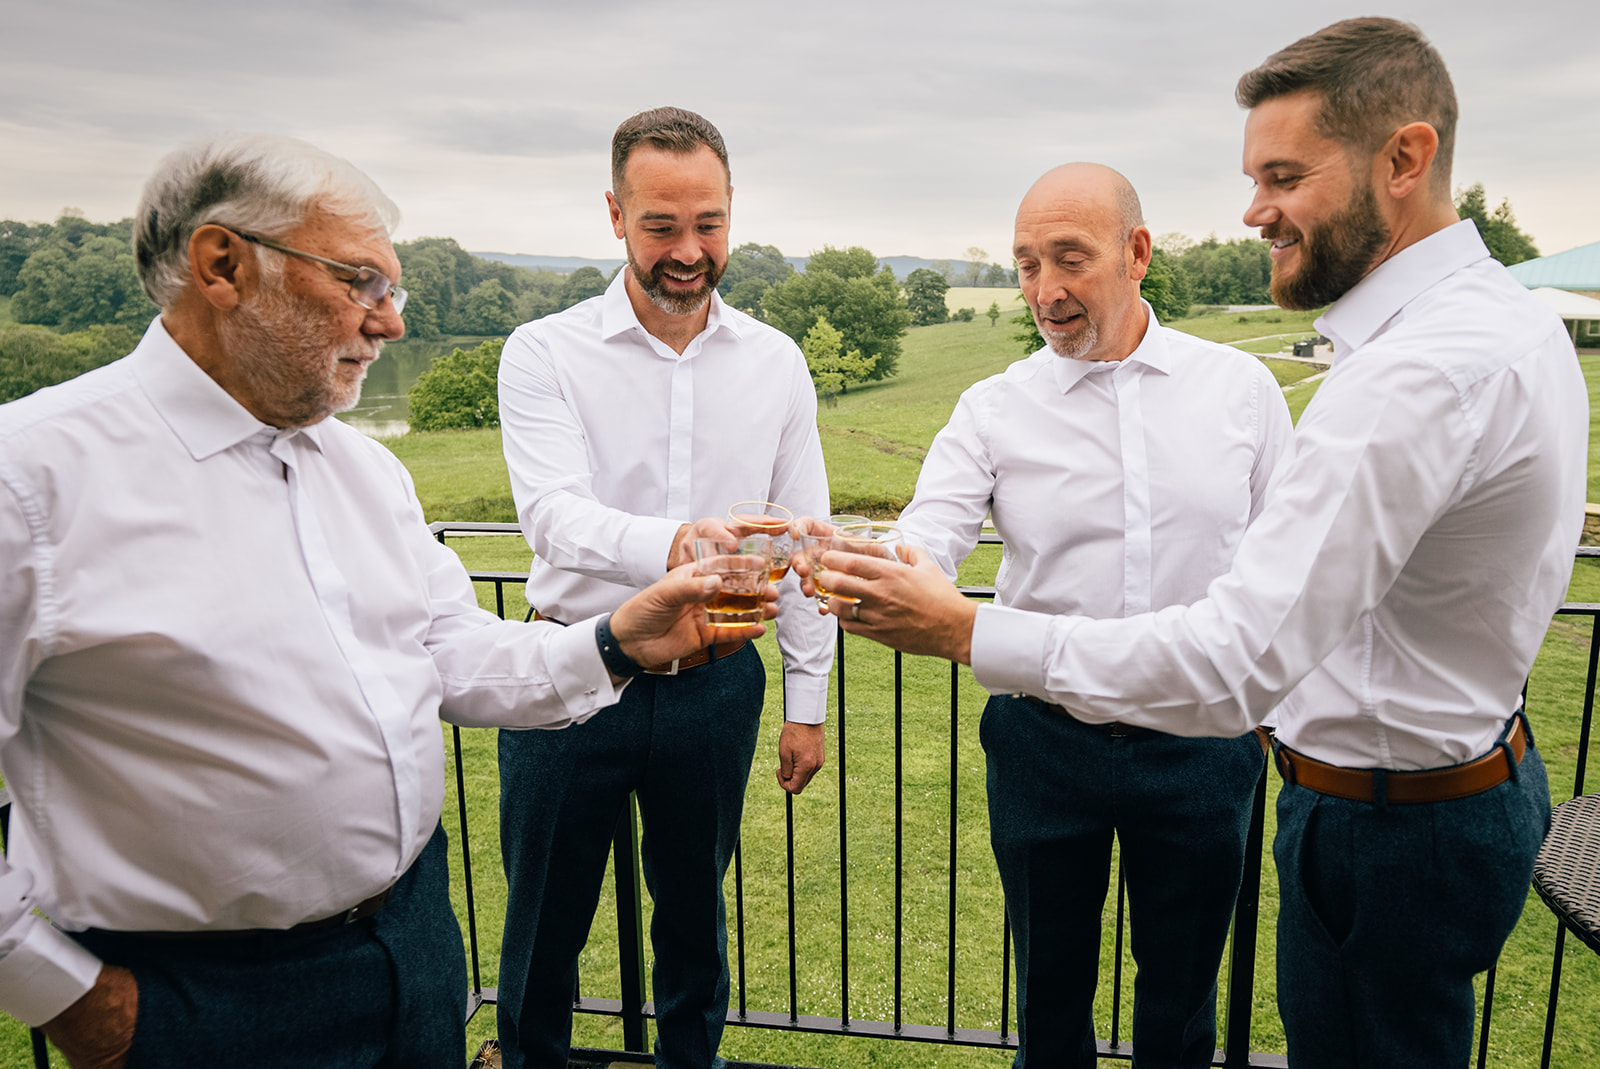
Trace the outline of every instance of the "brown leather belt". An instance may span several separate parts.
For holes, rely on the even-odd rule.
[[[1527,751],[1528,741],[1522,717],[1517,715],[1504,740],[1483,756],[1462,764],[1436,769],[1409,771],[1381,770],[1384,802],[1395,804],[1416,804],[1454,800],[1482,793],[1509,779]],[[1348,800],[1371,803],[1377,799],[1376,784],[1378,777],[1374,770],[1328,765],[1279,744],[1276,755],[1278,767],[1286,783],[1296,784],[1320,793]]]
[[[674,661],[661,664],[644,666],[642,671],[646,674],[659,675],[675,675],[685,670],[703,665],[711,661],[713,647],[719,659],[733,655],[743,648],[748,640],[741,639],[730,643],[716,643]],[[536,610],[532,610],[531,619],[554,623],[560,626],[567,626],[560,621],[544,616]]]
[[[286,929],[263,929],[172,931],[117,931],[112,934],[127,937],[172,941],[202,941],[235,940],[287,932],[303,933],[335,928],[350,924],[371,916],[386,902],[392,892],[392,886],[372,896],[347,910],[321,919],[303,922]]]
[[[1090,723],[1079,721],[1083,726],[1096,730],[1113,738],[1131,738],[1146,735],[1160,735],[1165,733],[1140,726],[1118,722]],[[1063,707],[1026,694],[1014,695],[1020,697],[1039,707],[1064,716],[1072,716],[1070,712]],[[1271,735],[1265,727],[1256,727],[1252,732],[1265,755],[1269,753],[1271,746]]]
[[[717,658],[725,658],[741,650],[748,640],[742,639],[731,643],[715,644],[696,651],[685,657],[666,664],[645,666],[643,670],[646,674],[663,675],[675,675],[685,670],[703,665],[712,660],[712,650],[715,649]]]

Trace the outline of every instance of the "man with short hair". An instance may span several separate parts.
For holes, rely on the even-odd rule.
[[[358,1067],[462,1064],[467,982],[460,934],[448,897],[440,722],[546,728],[587,719],[612,702],[635,668],[703,645],[703,603],[717,588],[682,571],[608,615],[568,629],[501,621],[480,608],[461,562],[429,534],[406,471],[385,448],[328,416],[355,404],[367,366],[402,332],[399,266],[388,236],[399,212],[355,167],[296,139],[232,134],[189,144],[162,160],[141,195],[134,242],[142,283],[163,310],[129,357],[0,408],[0,762],[13,802],[8,857],[0,863],[0,1009],[44,1030],[74,1067],[146,1064]]]
[[[743,500],[777,502],[799,515],[828,515],[827,483],[815,421],[816,395],[803,356],[790,338],[723,303],[714,290],[728,259],[731,189],[724,139],[707,119],[681,108],[657,108],[624,121],[613,136],[609,217],[629,259],[604,294],[518,328],[505,344],[500,371],[500,405],[507,462],[522,528],[535,554],[527,598],[544,618],[567,622],[603,611],[684,559],[694,535],[726,536],[726,509]],[[613,829],[635,791],[643,826],[642,871],[652,898],[657,1065],[667,1069],[711,1069],[726,1019],[729,981],[722,883],[735,849],[765,691],[765,671],[753,647],[727,642],[671,664],[658,665],[629,688],[615,712],[566,734],[501,733],[502,849],[509,884],[499,983],[499,1033],[506,1067],[566,1067],[578,959],[596,908]],[[779,641],[785,664],[785,721],[779,741],[778,782],[797,795],[823,763],[823,725],[835,627],[812,610],[792,577],[780,584]]]
[[[1137,194],[1125,177],[1105,166],[1077,163],[1050,170],[1031,187],[1016,214],[1014,251],[1023,293],[1048,347],[968,389],[931,448],[899,528],[952,579],[990,514],[1005,544],[996,603],[1024,610],[1116,618],[1199,600],[1212,579],[1225,572],[1293,433],[1288,410],[1272,373],[1254,356],[1162,327],[1139,293],[1152,253]],[[1216,977],[1240,881],[1249,816],[1265,748],[1254,732],[1230,739],[1185,737],[1121,724],[1084,724],[1033,697],[996,693],[985,707],[980,732],[987,758],[990,829],[1017,948],[1019,1067],[1097,1064],[1092,1010],[1113,833],[1127,879],[1137,973],[1132,1039],[1140,1066],[1209,1066],[1215,1050]]]
[[[1287,783],[1278,797],[1278,994],[1293,1066],[1461,1066],[1469,1059],[1474,1015],[1473,976],[1491,966],[1520,914],[1550,812],[1546,775],[1521,708],[1520,691],[1569,578],[1586,500],[1587,390],[1562,324],[1493,261],[1470,223],[1456,221],[1448,182],[1457,106],[1446,66],[1416,27],[1383,18],[1341,21],[1292,44],[1240,79],[1239,102],[1248,109],[1243,166],[1258,188],[1245,219],[1272,242],[1274,299],[1291,308],[1334,302],[1316,325],[1334,344],[1333,366],[1295,431],[1295,456],[1276,478],[1228,573],[1197,603],[1116,621],[968,606],[930,563],[910,568],[829,558],[877,580],[827,575],[826,587],[864,597],[853,631],[967,662],[987,689],[1044,696],[1087,723],[1125,722],[1190,735],[1236,735],[1278,707],[1278,763]]]

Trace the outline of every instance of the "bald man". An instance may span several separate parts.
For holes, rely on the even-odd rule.
[[[997,584],[999,604],[1043,612],[1118,618],[1199,600],[1213,578],[1225,572],[1293,433],[1287,409],[1273,375],[1253,356],[1162,327],[1139,293],[1153,251],[1136,192],[1123,176],[1105,166],[1079,163],[1053,169],[1031,187],[1016,215],[1014,250],[1023,292],[1047,347],[966,391],[930,451],[900,527],[952,579],[990,513],[1006,545]],[[982,718],[992,839],[1015,934],[1018,974],[1019,1066],[1094,1066],[1097,1048],[1091,1016],[1113,832],[1120,844],[1132,911],[1132,949],[1137,965],[1133,1041],[1140,1067],[1208,1066],[1215,1047],[1216,976],[1240,880],[1250,802],[1265,759],[1259,736],[1199,740],[1116,724],[1088,725],[1033,697],[991,697]],[[861,620],[874,616],[870,599],[860,606]]]

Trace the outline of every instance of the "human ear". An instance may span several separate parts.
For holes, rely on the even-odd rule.
[[[200,295],[216,310],[225,311],[235,308],[255,285],[257,278],[255,255],[245,255],[243,239],[223,226],[205,223],[191,235],[187,249],[191,276]]]

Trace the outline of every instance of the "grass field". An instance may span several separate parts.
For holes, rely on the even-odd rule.
[[[1001,312],[1008,317],[1024,306],[1017,287],[978,287],[952,286],[946,293],[946,304],[952,314],[964,307],[972,307],[978,317],[982,318],[992,303],[998,303]]]
[[[1000,1022],[1001,900],[988,840],[977,718],[985,696],[966,669],[960,672],[953,763],[948,664],[908,657],[904,673],[905,1019],[942,1025],[948,1008],[944,981],[951,769],[957,789],[957,1024],[995,1030]],[[849,800],[850,1006],[853,1017],[887,1021],[892,1013],[893,658],[872,643],[850,639],[845,648],[849,685],[845,776],[840,775],[837,708],[830,708],[829,764],[794,805],[799,1012],[839,1015],[839,798],[843,789]],[[923,454],[963,388],[1022,357],[1004,320],[995,328],[983,319],[910,331],[897,380],[852,390],[818,417],[836,501],[896,503],[909,496]],[[759,644],[768,669],[768,711],[749,785],[743,831],[747,978],[751,1009],[788,1009],[784,796],[772,780],[781,704],[775,642]],[[387,443],[411,469],[430,519],[512,518],[497,431],[410,435]],[[1507,1067],[1537,1065],[1555,928],[1549,911],[1533,896],[1501,959],[1488,1064]],[[723,1055],[747,1060],[826,1067],[999,1069],[1011,1059],[1001,1052],[729,1028]],[[1590,627],[1560,618],[1551,627],[1530,682],[1530,712],[1558,802],[1572,792]],[[497,838],[498,780],[492,731],[462,732],[484,984],[494,986],[504,894]],[[1567,1069],[1600,1065],[1600,958],[1568,941],[1553,1065]],[[1252,1049],[1282,1052],[1283,1041],[1271,990],[1276,883],[1270,859],[1264,867]],[[585,994],[617,998],[615,907],[606,892],[582,964]],[[1198,316],[1177,325],[1225,341],[1311,329],[1287,312]],[[450,544],[477,570],[525,571],[530,556],[521,538],[457,538]],[[605,1018],[578,1015],[574,1041],[588,1046],[621,1047],[620,1027]],[[28,1065],[25,1033],[14,1021],[0,1020],[0,1066]],[[1584,562],[1574,574],[1572,601],[1600,601],[1600,563]],[[981,548],[963,567],[962,582],[990,583],[999,557],[993,548]],[[1109,1029],[1111,941],[1107,932],[1095,1019],[1102,1035]],[[447,772],[446,828],[457,852],[453,768]],[[471,1024],[471,1045],[494,1032],[492,1010],[484,1010]],[[1124,960],[1124,1036],[1131,1007],[1132,965]],[[1286,392],[1297,416],[1315,383]],[[507,589],[507,616],[525,612],[520,589]],[[1600,356],[1581,357],[1591,384],[1600,383]],[[1283,383],[1305,368],[1268,362]],[[492,610],[493,591],[484,585],[479,597]],[[456,912],[467,915],[459,884]],[[1114,901],[1107,901],[1106,925],[1114,919]]]

